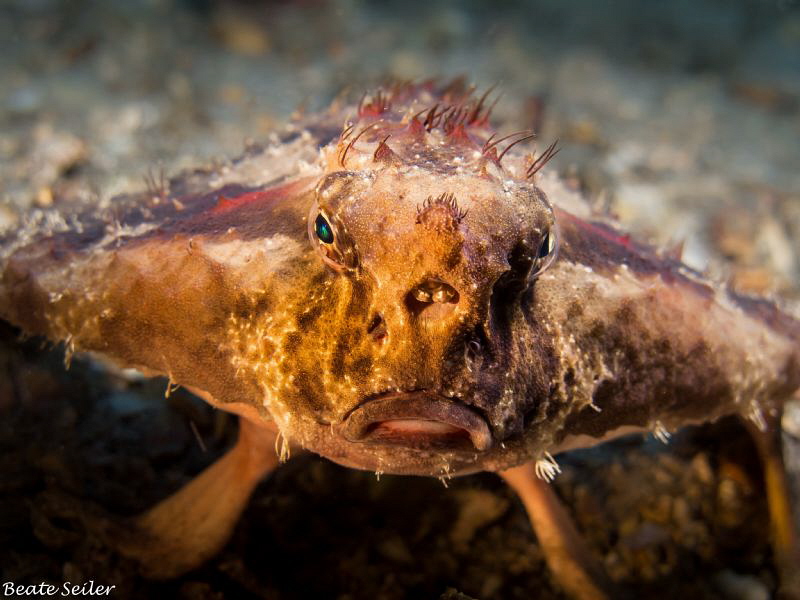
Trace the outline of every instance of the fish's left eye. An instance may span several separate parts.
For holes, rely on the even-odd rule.
[[[555,239],[553,235],[548,231],[545,235],[540,245],[537,259],[543,259],[550,255],[555,249]]]
[[[533,266],[531,270],[531,276],[535,277],[542,273],[545,269],[551,265],[555,258],[557,251],[557,239],[555,230],[551,229],[545,233],[541,240],[537,254],[535,258]]]

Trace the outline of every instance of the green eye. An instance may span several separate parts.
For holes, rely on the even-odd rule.
[[[326,244],[332,244],[334,240],[333,232],[331,226],[321,213],[319,214],[315,220],[314,229],[315,233],[319,240]]]

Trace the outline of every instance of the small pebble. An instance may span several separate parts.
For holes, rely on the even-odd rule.
[[[765,585],[755,577],[739,574],[731,570],[725,570],[716,574],[713,579],[716,586],[725,597],[730,600],[769,600],[770,594]]]

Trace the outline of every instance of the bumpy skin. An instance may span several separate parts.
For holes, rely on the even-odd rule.
[[[500,469],[636,429],[659,431],[736,412],[759,422],[800,386],[800,322],[766,301],[739,297],[702,278],[675,259],[632,241],[551,178],[538,173],[534,156],[502,152],[516,137],[494,144],[486,102],[455,86],[439,90],[433,84],[399,87],[363,100],[357,108],[337,103],[327,112],[294,125],[268,148],[254,148],[220,171],[188,173],[164,186],[70,214],[39,212],[3,241],[0,315],[26,331],[66,341],[68,348],[99,352],[119,365],[161,375],[201,391],[218,405],[253,419],[274,420],[285,438],[345,465],[382,472],[442,475]],[[322,241],[316,227],[319,215],[328,223],[333,242]]]

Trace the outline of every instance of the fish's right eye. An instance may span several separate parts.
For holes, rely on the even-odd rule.
[[[320,213],[315,220],[314,227],[314,231],[318,239],[325,244],[333,244],[334,240],[334,237],[332,229],[325,217]]]
[[[341,223],[315,204],[310,211],[308,221],[308,236],[313,246],[326,264],[338,272],[354,269],[357,263],[356,253],[352,243],[347,242],[349,238]]]

